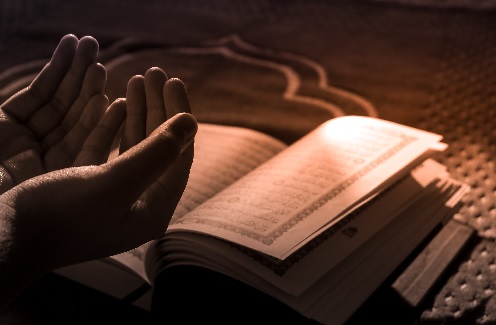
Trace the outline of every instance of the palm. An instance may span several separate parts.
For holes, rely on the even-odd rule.
[[[103,94],[106,78],[105,68],[95,63],[99,45],[93,38],[83,38],[79,40],[73,36],[66,36],[61,40],[50,61],[29,86],[13,96],[0,106],[0,194],[25,180],[49,171],[72,166],[77,158],[86,139],[104,113],[108,103],[107,99]]]
[[[22,180],[29,178],[26,174],[40,174],[40,170],[44,170],[43,163],[41,160],[42,152],[41,146],[32,132],[22,124],[19,123],[2,111],[0,113],[0,146],[2,149],[2,160],[0,163],[0,171],[1,175],[0,182],[0,192],[2,193],[14,186]],[[29,164],[29,168],[25,168],[18,165],[21,164]]]

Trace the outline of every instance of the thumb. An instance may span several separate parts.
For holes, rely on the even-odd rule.
[[[179,113],[169,119],[161,125],[145,139],[116,158],[101,167],[108,169],[106,183],[112,191],[119,195],[113,196],[130,203],[135,202],[147,188],[151,186],[174,162],[176,162],[183,152],[193,140],[196,134],[198,126],[196,119],[190,113]]]

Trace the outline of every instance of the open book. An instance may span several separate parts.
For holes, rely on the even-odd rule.
[[[195,157],[187,187],[164,236],[132,251],[107,258],[59,269],[58,273],[122,299],[130,300],[147,309],[151,292],[155,276],[165,269],[183,265],[200,266],[239,280],[279,300],[305,316],[323,323],[343,323],[393,271],[434,229],[452,216],[467,187],[449,177],[445,167],[430,158],[436,152],[446,148],[439,135],[371,117],[348,116],[331,119],[294,143],[288,144],[258,131],[237,127],[207,124],[200,124],[195,143]]]

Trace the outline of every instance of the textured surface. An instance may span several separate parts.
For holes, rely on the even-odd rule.
[[[449,148],[437,157],[457,179],[467,182],[474,189],[464,200],[464,207],[455,218],[475,229],[478,236],[456,261],[421,308],[405,316],[404,323],[490,324],[496,321],[496,174],[496,15],[494,2],[426,1],[394,1],[291,1],[280,7],[277,1],[134,1],[69,1],[3,0],[0,10],[0,100],[28,82],[33,73],[40,69],[63,33],[91,34],[101,42],[101,61],[109,66],[109,95],[112,99],[123,95],[127,78],[153,65],[158,65],[187,81],[194,108],[202,120],[245,125],[259,128],[277,135],[282,123],[297,136],[325,119],[337,115],[311,105],[295,105],[273,94],[283,90],[286,82],[277,74],[249,68],[224,56],[185,56],[172,53],[167,49],[181,44],[200,48],[206,40],[234,34],[249,44],[279,55],[278,60],[300,73],[304,93],[337,105],[344,114],[357,113],[356,107],[339,97],[316,86],[316,77],[309,67],[279,54],[290,53],[310,59],[324,69],[331,85],[362,96],[371,104],[374,112],[380,117],[433,131],[444,135]],[[44,282],[26,294],[8,317],[11,322],[28,313],[40,296],[49,295],[50,306],[37,307],[29,319],[35,323],[54,319],[47,314],[79,309],[61,298],[70,295],[59,282],[51,277],[45,281],[56,281],[52,287]],[[105,310],[106,300],[96,299],[94,304],[78,300],[91,316],[91,310]],[[381,305],[382,291],[366,303],[371,306]],[[364,305],[363,315],[354,320],[366,319],[372,312]],[[269,59],[271,55],[258,52],[255,57]],[[236,53],[255,55],[245,50]]]
[[[496,234],[496,105],[496,46],[493,34],[494,24],[488,20],[475,30],[466,25],[459,25],[457,32],[460,41],[465,44],[462,51],[456,44],[449,44],[445,51],[445,59],[434,79],[436,88],[426,106],[426,115],[420,126],[445,135],[450,146],[447,152],[440,155],[439,160],[448,166],[453,175],[471,185],[473,191],[464,199],[465,205],[456,218],[476,229],[482,238],[459,267],[451,272],[451,276],[446,284],[436,296],[433,303],[422,315],[423,319],[443,320],[462,323],[471,320],[477,323],[490,323],[496,321],[494,291],[496,287],[496,247],[494,241]]]

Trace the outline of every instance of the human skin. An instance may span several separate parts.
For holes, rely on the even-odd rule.
[[[168,79],[164,71],[158,68],[151,68],[142,76],[134,76],[129,82],[125,99],[118,99],[106,108],[107,100],[103,92],[106,76],[103,66],[95,63],[95,40],[89,37],[79,40],[71,35],[62,39],[50,62],[33,82],[38,90],[23,90],[1,106],[0,131],[6,125],[16,137],[9,138],[9,133],[0,133],[0,149],[8,148],[1,153],[4,178],[0,202],[0,306],[5,307],[20,290],[44,273],[60,267],[127,251],[159,236],[164,232],[186,185],[194,154],[193,143],[197,128],[197,123],[191,112],[185,86],[180,79]],[[111,146],[120,129],[123,124],[118,157],[107,161]],[[66,55],[72,55],[72,59],[65,61]]]

